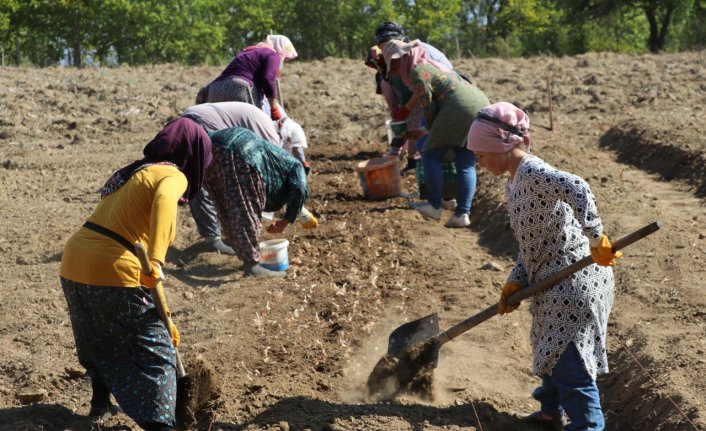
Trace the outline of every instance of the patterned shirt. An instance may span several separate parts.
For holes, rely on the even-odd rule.
[[[522,160],[513,180],[506,187],[511,226],[519,245],[519,253],[516,264],[509,277],[509,281],[517,281],[524,287],[539,281],[589,255],[588,238],[599,238],[604,228],[597,211],[594,197],[587,183],[578,176],[557,170],[537,157],[529,155]],[[533,318],[531,336],[534,357],[533,370],[535,374],[551,374],[553,367],[569,343],[574,342],[590,375],[595,379],[596,375],[608,372],[606,341],[607,323],[613,300],[613,273],[611,268],[592,264],[545,291],[534,295],[530,309]]]
[[[429,64],[419,64],[411,71],[410,78],[421,109],[424,114],[429,134],[424,146],[423,152],[444,147],[464,147],[468,131],[478,111],[491,103],[481,90],[465,81],[455,71],[447,72],[443,71]]]
[[[241,160],[254,169],[262,178],[266,187],[266,200],[265,211],[276,211],[280,209],[286,204],[284,219],[294,223],[308,196],[308,188],[305,170],[301,162],[279,147],[259,137],[250,130],[242,128],[228,128],[209,134],[214,146],[222,147],[236,158]]]

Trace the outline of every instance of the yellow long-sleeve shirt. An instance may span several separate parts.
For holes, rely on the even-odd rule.
[[[170,165],[153,165],[137,172],[120,188],[103,199],[98,205],[88,221],[112,230],[133,244],[139,242],[146,244],[149,258],[163,263],[169,246],[175,236],[178,199],[183,195],[188,185],[186,177],[175,167]],[[106,286],[139,287],[140,263],[136,256],[115,240],[83,227],[68,240],[64,250],[60,273],[62,277],[84,284]]]

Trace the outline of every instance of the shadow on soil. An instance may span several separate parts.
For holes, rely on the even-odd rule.
[[[78,415],[65,407],[60,405],[52,404],[35,404],[27,406],[0,409],[0,429],[5,430],[30,431],[62,430],[81,431],[93,431],[99,429],[103,431],[126,431],[131,428],[124,426],[117,426],[111,427],[97,424],[86,416]]]
[[[664,180],[683,180],[696,188],[696,196],[701,197],[706,197],[706,158],[700,151],[689,151],[689,146],[678,142],[674,143],[668,142],[671,138],[644,126],[629,121],[610,128],[600,139],[599,145],[604,148],[608,148],[615,151],[619,162],[631,165],[646,171],[660,175]]]
[[[253,425],[264,429],[286,422],[290,429],[297,430],[309,429],[315,431],[347,429],[352,426],[356,429],[385,429],[385,418],[395,418],[408,422],[413,431],[422,431],[430,426],[453,426],[474,427],[479,430],[474,407],[483,428],[488,430],[492,423],[493,431],[532,431],[542,429],[529,426],[516,417],[496,410],[489,404],[478,402],[473,406],[466,404],[444,407],[439,407],[417,404],[366,404],[356,405],[340,404],[304,397],[283,398],[247,423],[238,425],[225,423],[215,423],[213,429],[244,431]],[[371,428],[371,424],[365,421],[366,416],[377,416],[379,421],[376,425],[382,428]]]
[[[655,370],[655,360],[644,353],[645,339],[637,333],[633,333],[629,335],[633,342],[629,350],[623,343],[612,349],[609,355],[610,373],[598,378],[598,383],[601,394],[601,400],[605,418],[607,431],[641,430],[668,431],[694,431],[699,429],[691,422],[699,417],[699,411],[682,411],[674,405],[681,405],[681,398],[672,396],[668,398],[668,387],[661,388],[650,380],[643,367],[647,370]]]

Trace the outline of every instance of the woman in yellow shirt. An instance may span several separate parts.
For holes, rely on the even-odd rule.
[[[211,141],[202,127],[190,120],[181,118],[168,123],[144,149],[144,158],[136,161],[113,174],[101,191],[101,201],[87,221],[68,241],[64,250],[60,272],[61,284],[68,304],[79,360],[91,378],[93,392],[89,416],[105,417],[122,410],[147,431],[170,431],[175,424],[176,380],[176,354],[171,335],[158,316],[149,291],[162,276],[161,269],[168,247],[175,237],[177,206],[180,196],[191,198],[201,189],[205,171],[211,161]],[[147,245],[147,252],[155,277],[144,276],[133,248],[136,241]],[[120,406],[110,404],[111,392]]]

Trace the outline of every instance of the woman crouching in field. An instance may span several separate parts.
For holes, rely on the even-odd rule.
[[[206,169],[211,161],[211,141],[202,127],[189,119],[180,118],[168,123],[144,149],[145,157],[117,171],[106,183],[101,191],[102,199],[86,223],[68,241],[64,249],[60,273],[62,286],[69,310],[79,361],[91,379],[93,392],[89,416],[105,417],[122,410],[144,429],[150,431],[168,431],[175,427],[176,378],[176,346],[180,340],[175,327],[168,330],[160,319],[149,291],[162,277],[162,267],[168,247],[175,237],[178,199],[184,195],[191,198],[200,190]],[[147,244],[147,252],[155,277],[143,275],[133,245],[137,242]],[[110,404],[111,392],[121,407]]]
[[[541,409],[525,419],[562,430],[565,412],[571,421],[563,430],[604,430],[604,420],[595,376],[609,372],[606,345],[607,324],[613,301],[614,281],[611,267],[622,253],[613,253],[597,209],[594,196],[586,182],[578,176],[558,170],[537,157],[529,154],[529,119],[525,113],[510,103],[500,102],[480,110],[468,133],[467,148],[475,152],[478,164],[495,175],[501,175],[506,172],[510,175],[506,188],[510,223],[519,244],[519,253],[516,264],[505,283],[498,306],[498,314],[510,312],[517,307],[506,306],[506,299],[519,290],[544,279],[590,254],[597,265],[591,265],[545,291],[534,295],[530,308],[532,319],[531,339],[534,357],[533,372],[542,377],[542,385],[531,394],[541,403]]]
[[[303,164],[286,151],[258,136],[250,130],[243,128],[228,128],[210,134],[213,145],[213,154],[214,162],[206,174],[206,186],[214,201],[224,236],[224,241],[234,249],[237,255],[244,263],[243,271],[245,276],[285,276],[285,271],[272,271],[260,265],[259,239],[261,228],[262,211],[274,212],[286,205],[286,210],[282,219],[273,223],[266,230],[271,233],[280,233],[291,223],[295,222],[308,196],[307,178]]]

